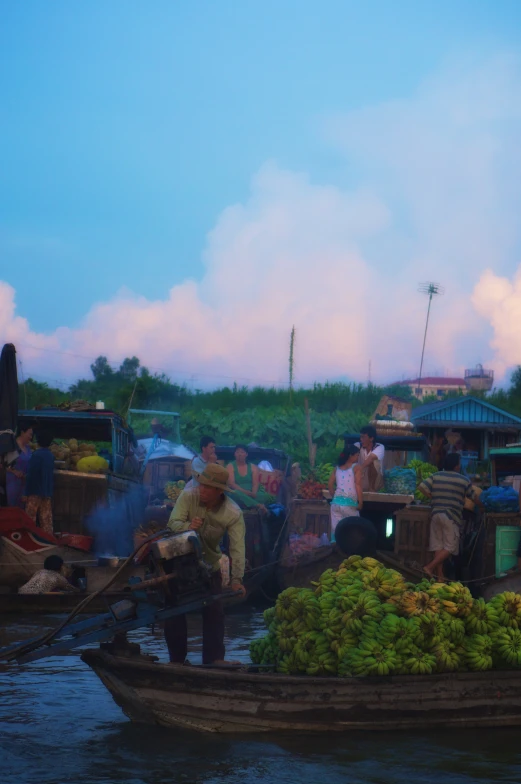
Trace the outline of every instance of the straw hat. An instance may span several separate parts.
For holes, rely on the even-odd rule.
[[[230,491],[231,489],[228,485],[229,474],[226,468],[216,463],[210,463],[205,468],[203,472],[199,473],[195,471],[192,472],[194,479],[201,484],[207,486],[216,488],[224,492]]]

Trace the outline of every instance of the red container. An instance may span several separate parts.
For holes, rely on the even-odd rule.
[[[77,534],[62,533],[59,537],[60,544],[86,552],[90,552],[92,545],[94,541],[93,537]]]

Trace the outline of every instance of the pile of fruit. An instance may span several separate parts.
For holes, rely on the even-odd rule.
[[[59,463],[58,468],[85,473],[106,473],[109,468],[109,463],[103,458],[98,455],[95,444],[88,442],[78,442],[77,439],[72,438],[51,444],[50,450],[54,456],[55,460]],[[34,450],[38,448],[37,443],[33,442],[30,447]]]
[[[521,595],[510,592],[499,594],[487,603],[482,599],[473,599],[468,589],[460,583],[438,583],[424,579],[417,585],[407,583],[399,572],[386,568],[374,559],[351,556],[335,571],[327,569],[313,589],[288,588],[280,594],[274,607],[263,612],[268,634],[253,641],[250,646],[251,662],[268,665],[285,674],[360,676],[398,674],[425,674],[456,671],[479,671],[501,668],[521,667]]]
[[[322,490],[326,489],[326,484],[321,483],[314,479],[309,478],[300,483],[298,494],[299,497],[305,499],[323,499]]]
[[[329,479],[334,467],[332,464],[328,463],[316,467],[310,471],[300,484],[298,491],[298,497],[305,499],[323,499],[322,490],[327,489]]]
[[[417,488],[421,483],[423,481],[438,471],[437,467],[431,464],[416,459],[410,461],[406,468],[415,470],[417,478]],[[431,500],[416,488],[415,495],[416,500],[422,501],[424,503],[430,503]]]
[[[175,482],[166,482],[164,489],[165,495],[168,500],[175,503],[181,494],[186,484],[184,480],[179,480]]]

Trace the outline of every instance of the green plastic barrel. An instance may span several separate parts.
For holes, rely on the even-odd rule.
[[[521,529],[517,526],[498,526],[496,529],[496,557],[495,561],[496,567],[496,577],[499,577],[517,565],[517,551],[521,535]]]

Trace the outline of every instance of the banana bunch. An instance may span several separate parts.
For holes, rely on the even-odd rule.
[[[298,662],[294,654],[285,655],[281,658],[277,666],[277,671],[283,674],[288,675],[293,675],[298,674],[299,670]]]
[[[434,597],[423,591],[414,591],[410,590],[405,592],[400,598],[400,602],[398,606],[407,617],[421,616],[427,614],[435,614],[439,612],[440,606],[438,600]]]
[[[507,628],[502,628],[493,634],[493,638],[495,649],[499,655],[507,664],[519,667],[521,666],[521,630],[509,627]]]
[[[362,581],[366,590],[374,590],[381,599],[387,599],[394,595],[403,593],[405,586],[405,581],[402,575],[395,570],[376,567],[362,574]]]
[[[454,643],[447,639],[441,639],[432,649],[437,662],[437,670],[440,672],[452,672],[461,669],[462,660],[461,659],[461,648]]]
[[[300,590],[295,587],[290,587],[283,591],[278,598],[275,607],[275,616],[278,621],[293,621],[296,616],[294,612],[293,605],[294,601]]]
[[[383,613],[379,599],[374,593],[368,592],[364,592],[359,594],[358,598],[352,604],[352,605],[341,617],[343,627],[349,632],[356,634],[362,634],[364,627],[364,622],[371,620],[380,621],[383,617]]]
[[[358,647],[351,650],[347,655],[346,667],[356,676],[387,675],[393,672],[399,668],[401,661],[396,652],[392,648],[388,648],[373,640],[367,639],[363,639]]]
[[[462,642],[465,636],[466,628],[463,620],[443,611],[441,617],[444,627],[444,631],[445,637],[454,643],[458,644]]]
[[[288,621],[284,621],[276,626],[275,636],[280,650],[285,653],[291,653],[297,644],[297,634],[294,629],[292,623]]]
[[[182,492],[186,484],[183,480],[179,480],[175,482],[168,482],[165,484],[164,491],[167,498],[171,501],[176,502]]]
[[[337,570],[327,569],[313,585],[313,589],[291,587],[282,592],[273,607],[263,611],[268,634],[251,642],[250,653],[253,662],[270,666],[282,674],[291,675],[358,677],[403,674],[423,675],[461,671],[485,671],[497,667],[521,667],[521,595],[510,592],[500,594],[487,603],[482,599],[473,599],[468,589],[459,583],[438,583],[424,578],[418,585],[407,583],[397,571],[386,568],[375,559],[350,556]]]
[[[468,588],[464,587],[461,583],[450,583],[449,585],[441,584],[441,587],[435,590],[436,597],[440,600],[443,610],[454,616],[465,617],[469,615],[473,607],[473,598]]]
[[[413,620],[408,619],[392,614],[386,615],[378,626],[375,637],[377,641],[386,647],[395,649],[397,653],[407,651],[414,642],[418,635],[418,624]]]
[[[294,616],[293,621],[294,628],[303,632],[315,629],[321,616],[321,608],[318,600],[313,591],[306,589],[301,589],[293,600],[290,609],[290,615]]]
[[[430,648],[436,646],[443,640],[448,638],[448,634],[444,626],[443,620],[441,616],[435,614],[429,613],[424,615],[416,616],[410,620],[415,624],[416,633],[415,642],[419,647]]]
[[[493,657],[494,645],[491,637],[483,634],[472,634],[464,640],[463,646],[465,651],[465,661],[470,671],[479,671],[492,669],[493,665]]]
[[[408,653],[404,658],[401,670],[402,674],[431,674],[436,668],[436,656],[432,652],[423,650],[417,646],[412,646]]]
[[[490,602],[490,604],[497,614],[500,625],[516,629],[521,628],[521,595],[510,592],[505,592],[494,597]]]
[[[499,627],[500,623],[497,611],[492,603],[487,604],[482,597],[474,601],[470,613],[465,617],[464,621],[467,634],[488,634]]]
[[[267,635],[264,637],[255,639],[251,642],[249,647],[250,657],[254,664],[272,664],[275,666],[280,657],[280,653],[277,642],[273,635]]]
[[[318,632],[307,632],[303,637],[299,639],[294,651],[294,655],[299,670],[309,675],[336,674],[338,666],[338,658],[331,649],[329,642],[326,636]]]

